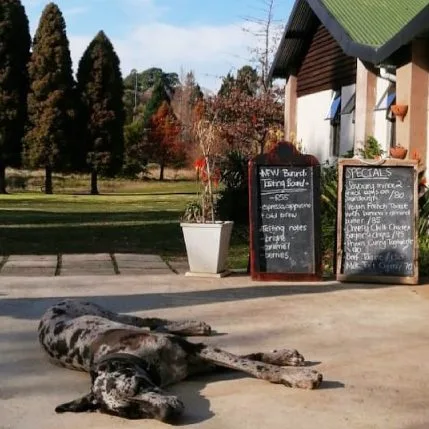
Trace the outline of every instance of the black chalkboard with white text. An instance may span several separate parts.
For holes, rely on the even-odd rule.
[[[320,169],[314,157],[305,156],[293,151],[293,156],[284,158],[278,156],[264,157],[259,157],[249,164],[251,237],[251,266],[252,278],[265,280],[278,279],[308,279],[320,276],[319,251],[316,247],[316,240],[319,236],[319,185]]]
[[[415,284],[418,280],[417,238],[416,234],[417,212],[417,164],[413,161],[386,160],[381,165],[373,165],[357,160],[341,160],[339,165],[338,249],[337,278],[343,281],[362,281]]]

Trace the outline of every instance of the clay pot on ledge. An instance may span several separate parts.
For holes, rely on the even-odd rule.
[[[397,146],[390,148],[390,156],[393,158],[399,159],[403,159],[406,157],[407,153],[407,149],[401,146]]]
[[[392,112],[394,116],[398,117],[403,121],[408,111],[408,105],[395,104],[391,106],[391,112]]]

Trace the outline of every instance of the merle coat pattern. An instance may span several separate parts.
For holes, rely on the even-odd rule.
[[[291,387],[316,388],[322,380],[321,373],[305,368],[286,368],[285,365],[300,366],[304,364],[304,358],[295,350],[284,349],[267,353],[256,353],[245,356],[237,356],[225,351],[199,343],[191,343],[181,336],[200,335],[210,335],[212,329],[206,323],[195,321],[174,322],[156,318],[142,318],[112,312],[90,302],[65,300],[48,309],[41,319],[38,330],[40,343],[53,363],[71,369],[89,372],[91,379],[91,390],[87,395],[57,407],[56,412],[70,412],[99,411],[131,419],[154,418],[163,421],[172,421],[183,412],[183,405],[179,399],[163,390],[167,386],[182,380],[191,375],[210,371],[217,367],[225,367],[241,371],[273,383],[279,383]]]

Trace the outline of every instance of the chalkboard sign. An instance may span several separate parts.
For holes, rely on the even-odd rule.
[[[320,253],[317,245],[319,241],[319,220],[320,168],[315,157],[300,154],[290,143],[282,143],[268,154],[257,157],[249,163],[250,223],[251,253],[251,277],[257,280],[293,279],[298,280],[320,279],[321,273]]]
[[[417,180],[417,161],[386,160],[379,165],[373,165],[357,160],[348,160],[339,161],[339,185],[337,255],[337,278],[342,281],[361,281],[414,284],[418,282],[418,266],[416,226],[418,213]]]

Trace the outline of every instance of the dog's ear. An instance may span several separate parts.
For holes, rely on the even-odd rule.
[[[94,396],[91,391],[91,393],[70,402],[59,405],[55,408],[55,412],[59,413],[68,412],[75,412],[77,413],[90,411],[89,412],[95,411],[100,408],[95,400]]]

